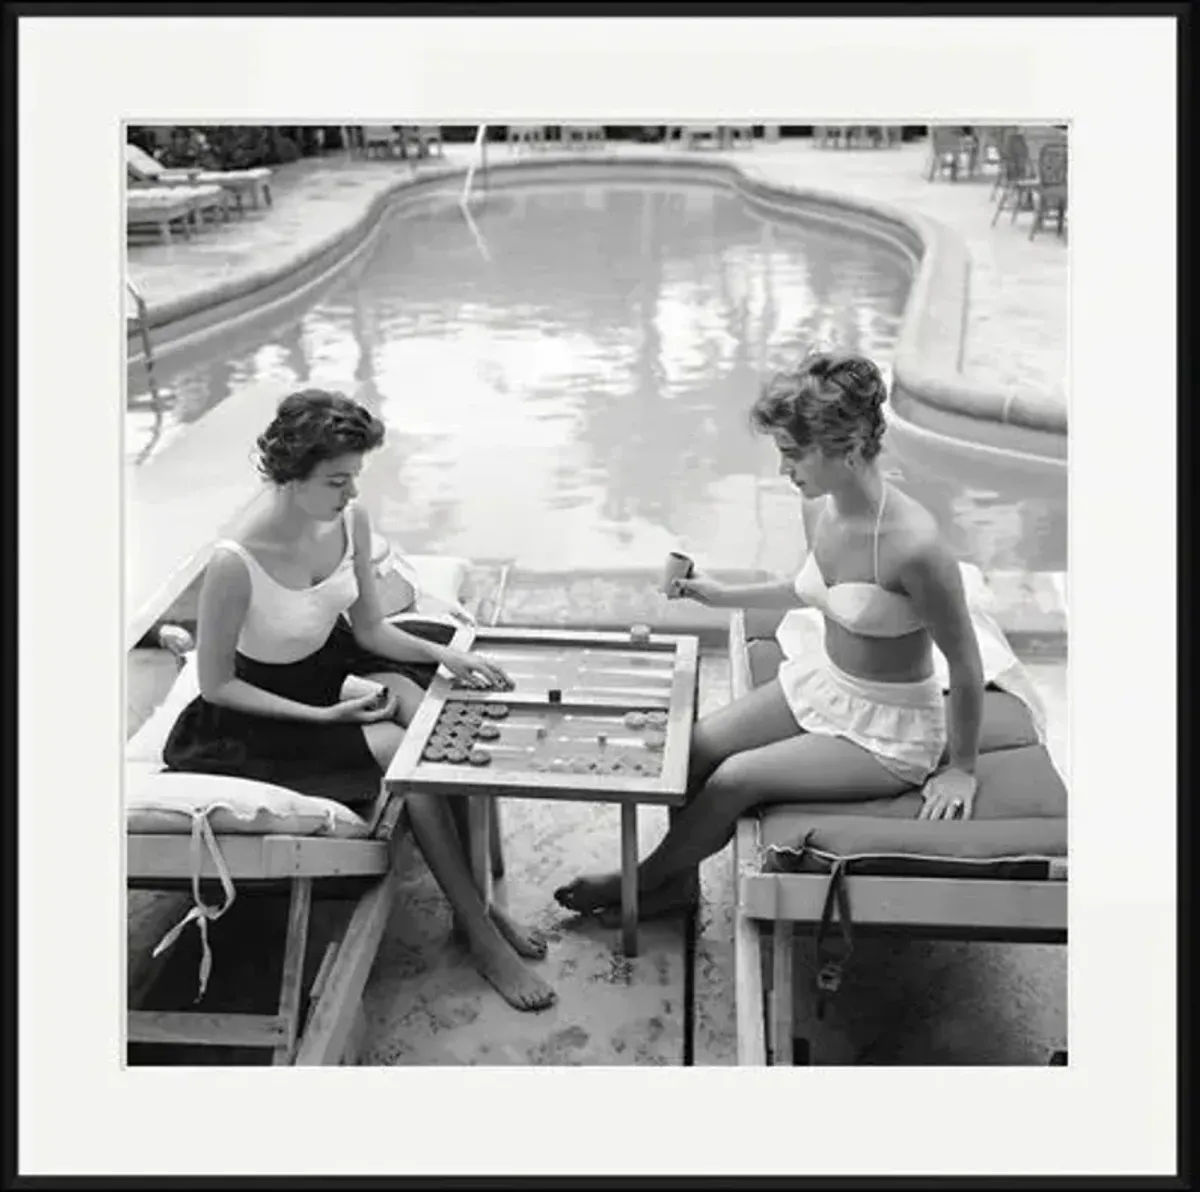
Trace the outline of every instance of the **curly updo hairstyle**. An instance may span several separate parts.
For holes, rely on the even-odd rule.
[[[752,426],[759,432],[785,431],[803,452],[815,446],[829,458],[843,458],[856,449],[867,462],[878,455],[885,426],[882,410],[887,395],[885,382],[876,364],[861,355],[822,351],[810,353],[799,364],[776,372],[766,381],[750,413]]]
[[[274,419],[256,441],[258,470],[268,480],[278,485],[307,479],[320,463],[348,454],[364,454],[378,447],[384,439],[384,427],[381,421],[362,406],[339,393],[316,389],[308,389],[288,395],[280,404]]]

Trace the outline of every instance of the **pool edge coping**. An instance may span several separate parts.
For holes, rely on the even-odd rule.
[[[890,403],[894,417],[916,429],[1007,449],[1004,427],[1023,434],[1034,455],[1051,462],[1066,463],[1068,434],[1067,408],[1054,394],[1034,387],[1005,387],[976,380],[961,370],[969,309],[971,262],[966,242],[954,229],[929,217],[884,202],[811,187],[792,186],[764,178],[761,167],[710,157],[636,156],[613,153],[587,158],[559,155],[508,161],[487,167],[487,184],[544,169],[668,168],[702,177],[718,174],[753,205],[779,216],[823,217],[851,225],[864,234],[896,243],[916,260],[893,359]],[[444,165],[394,180],[372,196],[355,219],[283,263],[255,269],[148,308],[150,332],[168,336],[167,348],[180,340],[201,337],[280,298],[284,286],[289,294],[316,283],[357,256],[397,200],[443,189],[466,174],[466,167]],[[139,360],[140,352],[129,352],[126,364]]]

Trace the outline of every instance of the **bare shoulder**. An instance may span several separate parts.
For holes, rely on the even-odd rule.
[[[888,551],[895,566],[902,572],[915,567],[922,570],[940,571],[949,566],[955,565],[955,561],[936,519],[924,506],[912,498],[893,489],[887,539]]]
[[[213,549],[206,567],[204,581],[207,586],[214,586],[226,589],[248,588],[250,579],[249,572],[245,559],[235,550],[226,545],[217,544]]]

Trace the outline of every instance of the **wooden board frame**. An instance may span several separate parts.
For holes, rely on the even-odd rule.
[[[478,692],[454,688],[449,677],[440,671],[429,688],[384,779],[391,789],[399,787],[439,795],[489,795],[624,803],[628,802],[680,806],[685,798],[691,730],[695,712],[699,646],[694,636],[653,634],[645,644],[631,644],[628,635],[614,632],[463,626],[454,637],[452,647],[487,654],[489,647],[508,645],[574,648],[591,648],[674,655],[662,769],[658,776],[555,774],[534,771],[500,772],[421,761],[421,755],[446,702],[504,703],[510,706],[604,711],[614,714],[646,706],[651,701],[626,699],[569,701],[548,706],[542,697],[523,692]]]

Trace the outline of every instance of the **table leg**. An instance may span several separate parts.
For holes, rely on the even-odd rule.
[[[621,843],[622,865],[621,887],[622,893],[622,926],[623,948],[625,956],[631,958],[637,955],[638,896],[637,881],[638,855],[637,803],[630,802],[621,804]]]
[[[471,795],[468,804],[468,828],[471,869],[485,906],[490,904],[490,839],[491,797],[483,795]]]

